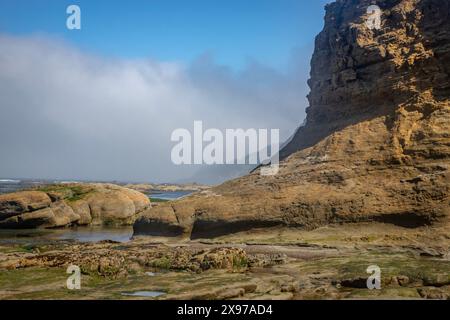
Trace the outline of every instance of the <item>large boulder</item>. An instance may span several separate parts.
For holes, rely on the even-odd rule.
[[[50,208],[53,213],[53,216],[44,227],[60,227],[69,225],[74,224],[80,219],[79,215],[75,213],[71,207],[63,201],[58,201],[51,204]]]
[[[315,51],[312,59],[309,101],[306,124],[298,129],[292,140],[281,152],[280,170],[275,176],[261,176],[258,169],[246,176],[174,202],[164,203],[145,211],[134,225],[135,235],[184,235],[192,238],[213,237],[246,230],[279,226],[311,229],[332,223],[381,222],[408,228],[450,226],[450,5],[448,1],[432,0],[383,0],[377,1],[383,12],[381,30],[370,30],[367,26],[367,8],[374,2],[370,0],[340,0],[326,6],[325,28],[316,39]]]
[[[88,202],[84,200],[76,200],[78,201],[73,201],[68,203],[69,205],[72,209],[79,217],[78,221],[77,222],[78,225],[87,225],[91,224],[92,220],[91,210]]]
[[[147,196],[136,191],[110,184],[59,184],[39,188],[33,191],[26,191],[2,195],[0,197],[0,228],[50,228],[77,225],[86,225],[93,224],[97,225],[108,224],[121,225],[133,223],[138,213],[150,206],[150,201]]]
[[[11,217],[0,221],[0,228],[31,228],[49,225],[50,220],[54,219],[54,215],[53,211],[49,208],[44,208],[46,209],[42,209],[30,212],[26,212],[22,214]]]
[[[31,228],[39,226],[40,227],[62,227],[76,222],[81,218],[72,209],[72,208],[62,201],[57,201],[59,202],[50,203],[49,207],[16,215],[0,221],[0,227],[7,228]]]
[[[86,197],[85,201],[87,202],[89,206],[93,224],[113,224],[118,222],[122,223],[126,223],[131,220],[136,212],[136,208],[132,199],[128,197],[127,193],[112,189],[106,188],[100,188],[98,192],[93,193]]]
[[[50,198],[46,193],[38,191],[24,191],[10,194],[6,194],[0,195],[0,220],[1,220],[20,214],[48,207],[52,202]]]

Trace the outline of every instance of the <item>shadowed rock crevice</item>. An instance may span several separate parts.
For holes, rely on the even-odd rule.
[[[391,224],[402,227],[407,228],[417,228],[432,225],[434,219],[429,216],[417,214],[418,213],[399,213],[395,214],[391,214],[376,216],[371,219],[373,221]]]
[[[208,238],[213,238],[229,234],[233,231],[233,233],[247,231],[260,228],[269,228],[283,225],[283,222],[271,221],[250,220],[232,221],[221,220],[215,221],[209,221],[195,220],[192,231],[190,237],[191,239]]]
[[[184,230],[181,226],[170,224],[160,221],[154,221],[150,223],[146,222],[147,223],[143,223],[139,220],[134,223],[133,228],[133,235],[135,236],[146,235],[151,236],[172,237],[176,237],[184,235]]]

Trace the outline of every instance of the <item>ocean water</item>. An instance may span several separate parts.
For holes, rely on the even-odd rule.
[[[119,242],[126,242],[130,240],[133,234],[133,230],[132,226],[114,227],[92,226],[81,226],[77,227],[56,229],[0,229],[0,243],[11,243],[24,244],[32,242],[50,240],[76,240],[82,242],[96,242],[105,240],[109,240]]]
[[[29,180],[7,179],[0,179],[0,194],[14,192],[35,187],[39,185],[43,185],[47,184],[52,183],[51,181],[41,180]]]
[[[150,298],[158,297],[162,295],[164,295],[167,293],[160,291],[138,291],[134,292],[123,292],[122,295],[125,296],[145,297],[152,297]]]
[[[192,191],[185,191],[161,192],[154,191],[147,194],[149,197],[158,199],[167,200],[174,200],[182,198],[192,193]]]
[[[78,181],[65,181],[43,180],[29,180],[7,179],[0,179],[0,194],[14,192],[32,188],[40,185],[44,185],[56,183],[75,183]],[[152,191],[146,194],[148,197],[166,200],[176,200],[189,195],[193,191],[172,191],[174,192],[166,191]]]

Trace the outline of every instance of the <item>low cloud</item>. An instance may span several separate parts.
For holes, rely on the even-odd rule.
[[[250,60],[246,67],[238,72],[216,63],[213,56],[205,54],[189,65],[173,62],[164,62],[148,59],[132,60],[107,58],[84,53],[64,42],[44,36],[19,37],[0,34],[0,177],[167,182],[190,179],[198,171],[198,167],[175,166],[170,161],[170,151],[174,144],[170,139],[171,132],[178,128],[192,129],[194,120],[202,120],[206,128],[280,128],[281,139],[286,139],[303,120],[306,101],[310,48],[293,50],[289,71],[281,72]]]

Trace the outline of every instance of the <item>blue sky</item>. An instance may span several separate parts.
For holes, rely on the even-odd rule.
[[[205,167],[174,165],[171,160],[171,133],[178,128],[192,129],[194,121],[202,120],[205,128],[251,128],[280,129],[280,141],[285,141],[304,120],[309,89],[307,82],[315,37],[323,27],[324,6],[329,0],[132,0],[128,1],[98,0],[0,0],[0,150],[9,150],[1,155],[0,178],[41,178],[71,180],[105,180],[156,182],[179,181],[218,182],[217,178],[229,178],[235,173],[230,171],[228,176]],[[67,7],[75,3],[81,7],[81,30],[66,29]]]
[[[163,61],[180,61],[188,63],[204,53],[212,54],[217,62],[235,68],[240,68],[249,60],[255,60],[262,64],[276,68],[285,68],[294,48],[310,46],[315,36],[322,28],[325,0],[133,0],[129,1],[87,0],[82,1],[68,0],[0,0],[0,32],[18,35],[41,33],[64,39],[85,51],[102,55],[127,58],[151,58]],[[82,14],[82,30],[70,31],[65,28],[66,9],[69,4],[76,4],[80,6]]]

